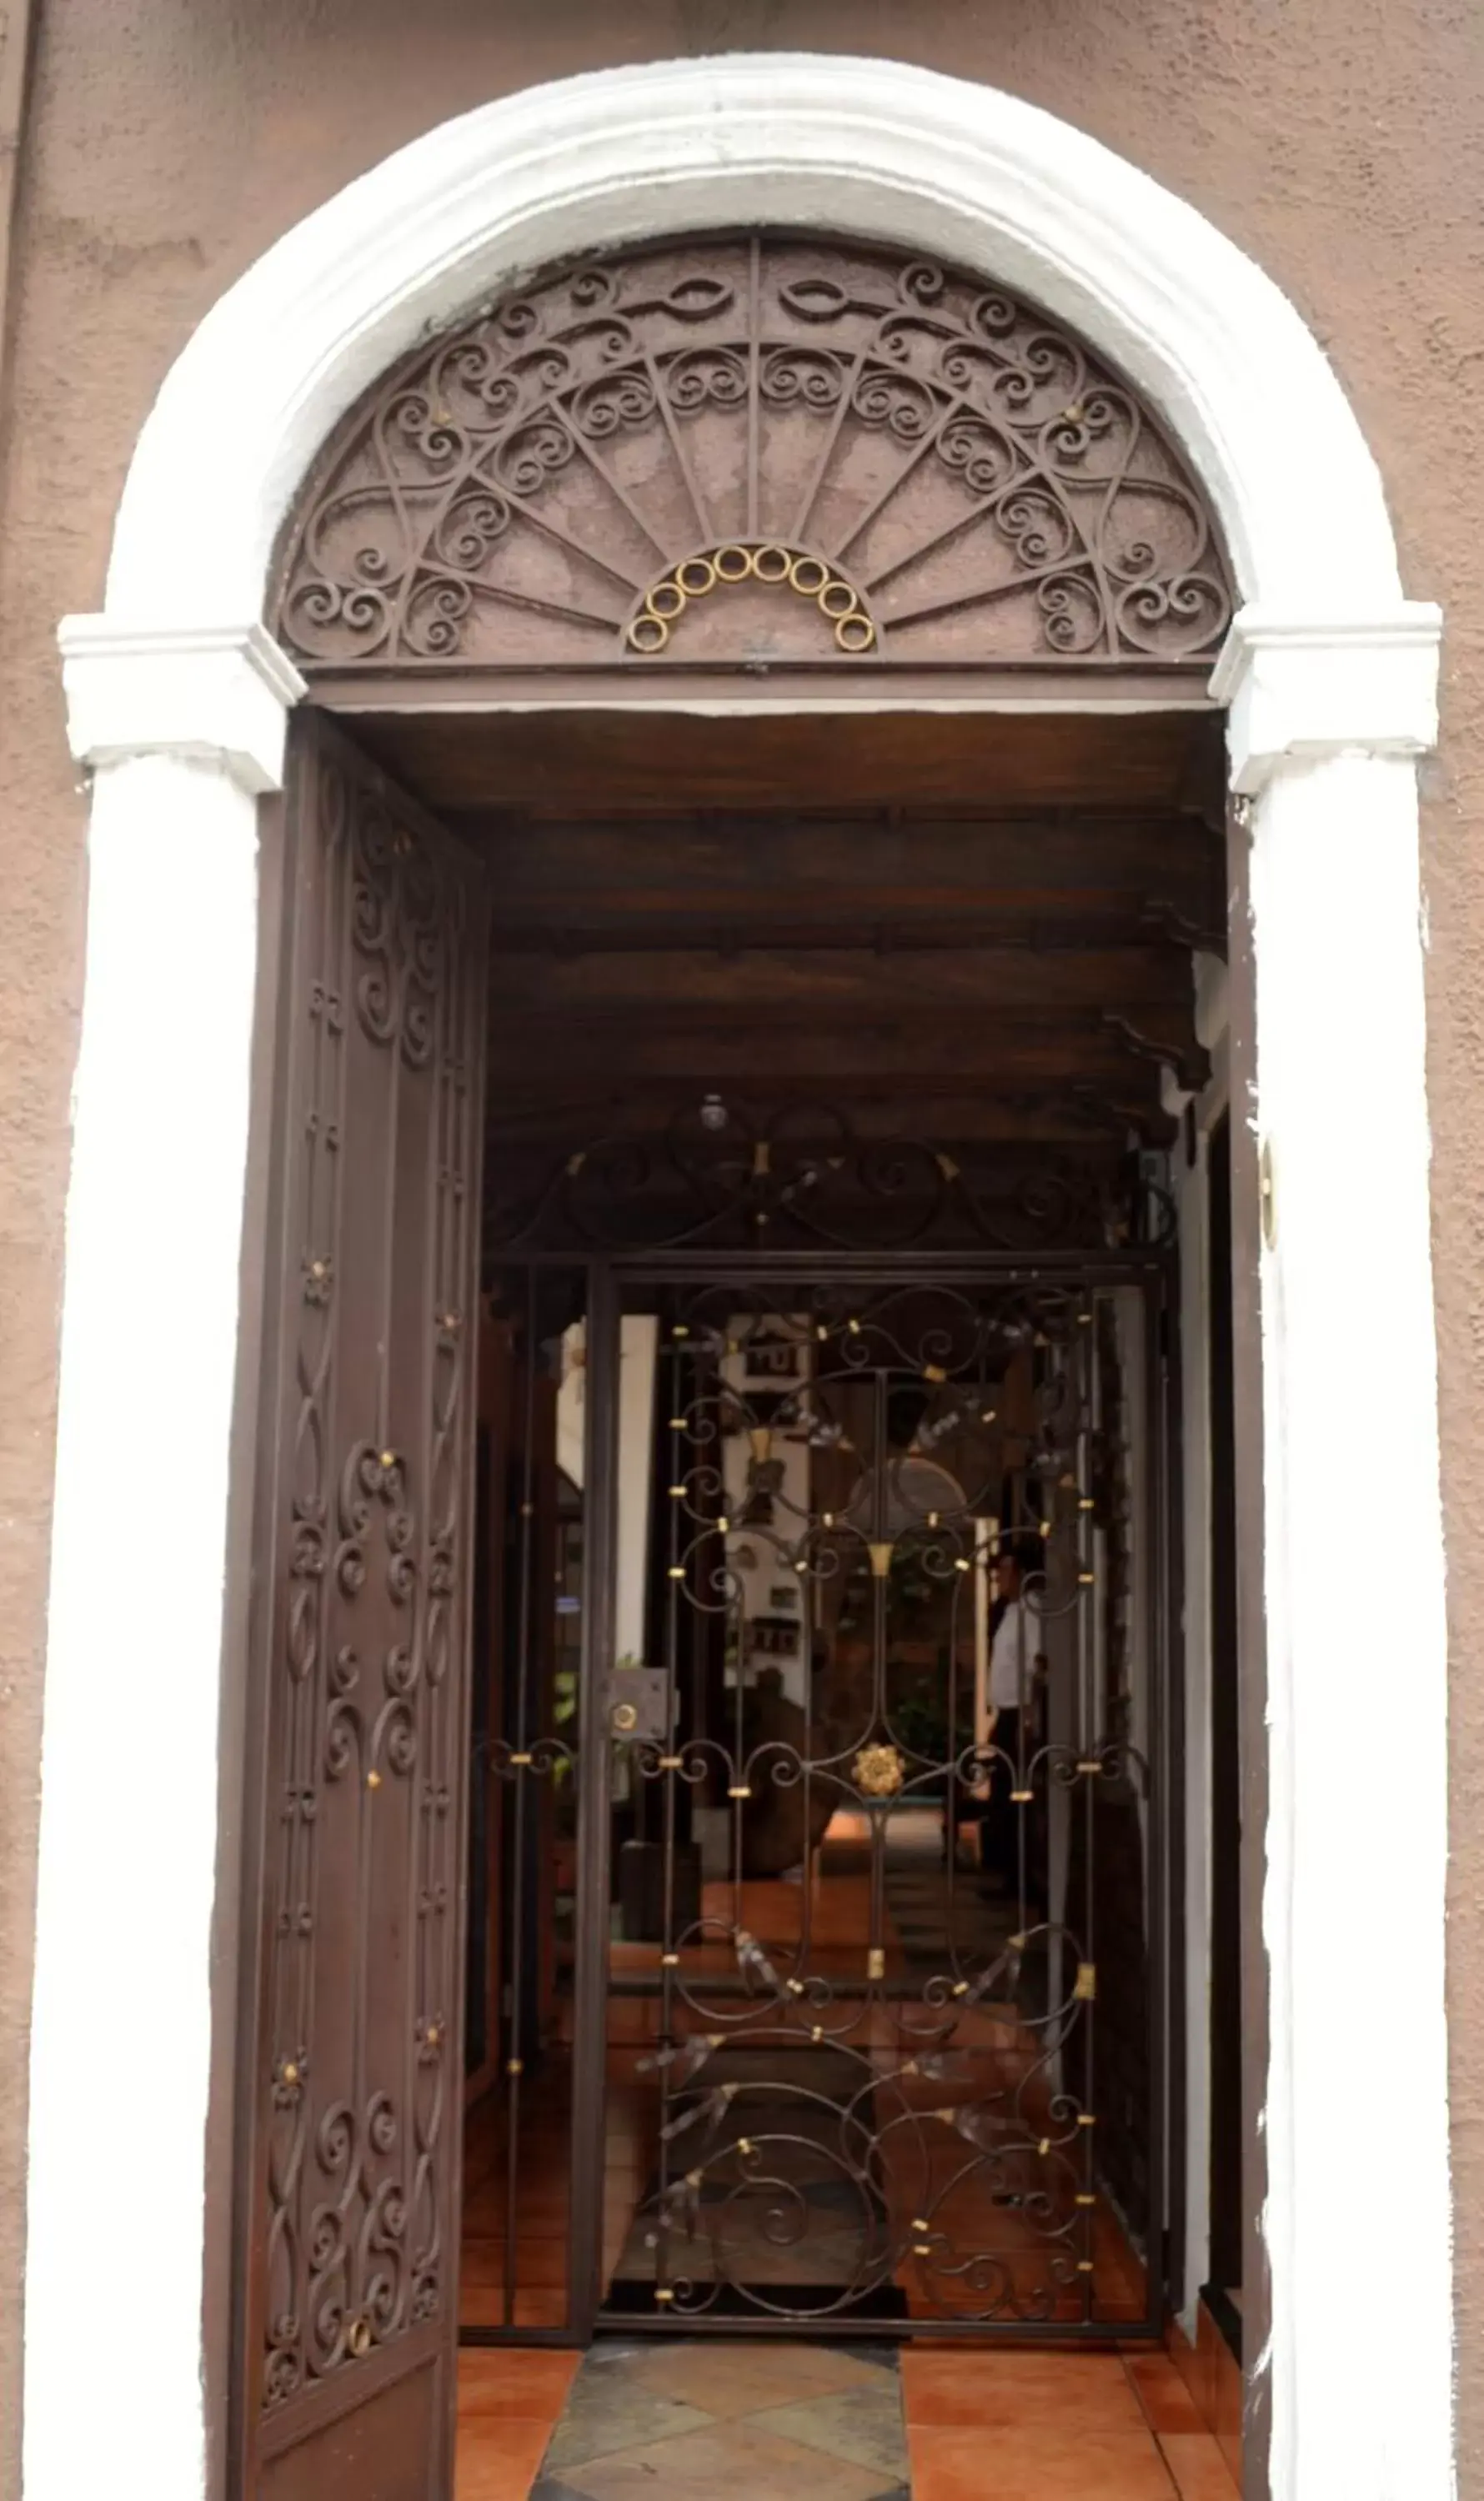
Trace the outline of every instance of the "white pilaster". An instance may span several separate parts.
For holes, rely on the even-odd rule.
[[[1273,2501],[1446,2501],[1450,2491],[1451,2277],[1443,1925],[1447,1820],[1444,1568],[1439,1497],[1416,779],[1409,757],[1430,736],[1437,621],[1417,611],[1398,620],[1388,673],[1368,643],[1346,691],[1343,647],[1317,690],[1315,642],[1254,637],[1246,660],[1228,658],[1234,784],[1248,788],[1257,1017],[1257,1132],[1272,1186],[1261,1273],[1270,1804],[1264,1919],[1271,1981],[1267,2234],[1272,2267]],[[1404,2137],[1404,2187],[1386,2199],[1385,2273],[1406,2295],[1387,2309],[1387,2368],[1357,2385],[1353,2348],[1334,2327],[1349,2287],[1372,2279],[1377,2262],[1374,2192]],[[1365,2039],[1405,2006],[1405,2117],[1386,2111],[1364,2084]]]
[[[64,637],[74,747],[93,772],[84,1013],[75,1090],[46,1696],[29,2180],[24,2460],[27,2501],[198,2494],[203,2484],[202,2335],[204,2164],[210,2049],[210,1933],[216,1885],[219,1697],[227,1494],[256,952],[256,793],[276,784],[295,676],[257,629],[167,653],[78,623]],[[127,2314],[90,2325],[80,2310],[80,2254],[103,2234],[129,2248]]]

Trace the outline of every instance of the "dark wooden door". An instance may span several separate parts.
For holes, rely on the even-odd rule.
[[[286,820],[286,903],[268,1216],[266,1344],[254,1538],[254,1772],[247,1838],[251,1971],[239,2079],[237,2473],[251,2501],[437,2501],[450,2490],[462,2061],[461,1960],[473,1408],[486,921],[477,865],[344,738],[313,716],[296,724]]]

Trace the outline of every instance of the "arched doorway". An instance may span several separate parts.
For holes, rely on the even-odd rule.
[[[1258,650],[1263,668],[1249,668],[1244,685],[1244,719],[1237,753],[1247,760],[1237,767],[1256,782],[1270,770],[1274,759],[1301,747],[1321,755],[1335,742],[1341,747],[1360,742],[1364,748],[1374,748],[1377,740],[1388,753],[1412,748],[1427,734],[1427,685],[1422,685],[1422,700],[1420,700],[1415,672],[1406,693],[1376,672],[1375,653],[1387,648],[1402,653],[1416,628],[1416,647],[1428,642],[1429,620],[1393,616],[1386,601],[1394,598],[1394,568],[1389,570],[1389,546],[1384,538],[1384,517],[1376,521],[1376,504],[1364,477],[1364,457],[1354,455],[1354,447],[1344,429],[1344,412],[1329,446],[1333,454],[1328,478],[1321,479],[1315,469],[1308,473],[1303,490],[1298,490],[1298,501],[1314,486],[1314,510],[1303,516],[1303,526],[1274,563],[1265,563],[1298,515],[1294,491],[1275,492],[1270,510],[1282,515],[1272,528],[1265,556],[1258,541],[1262,540],[1262,520],[1264,520],[1264,492],[1257,482],[1257,470],[1250,468],[1241,476],[1241,456],[1224,460],[1219,450],[1211,450],[1211,403],[1198,403],[1198,391],[1172,390],[1169,404],[1181,420],[1192,422],[1191,443],[1209,454],[1209,467],[1217,491],[1231,503],[1231,545],[1245,587],[1258,587],[1267,582],[1276,594],[1279,585],[1303,585],[1303,588],[1325,580],[1324,562],[1303,575],[1303,565],[1294,560],[1294,546],[1306,535],[1313,549],[1319,524],[1315,513],[1329,511],[1329,513],[1342,513],[1345,530],[1335,530],[1331,547],[1333,548],[1333,567],[1328,581],[1346,584],[1346,600],[1349,600],[1349,608],[1346,608],[1346,617],[1354,627],[1354,647],[1368,653],[1362,675],[1368,670],[1366,695],[1363,695],[1354,678],[1346,678],[1337,688],[1332,677],[1314,698],[1314,709],[1299,703],[1283,717],[1276,716],[1273,696],[1280,692],[1276,683],[1286,670],[1286,653],[1348,648],[1344,631],[1324,641],[1324,632],[1308,643],[1286,636],[1286,620],[1279,620],[1279,625],[1265,643],[1260,632],[1252,639],[1249,650]],[[263,650],[253,638],[230,638],[229,634],[217,641],[216,650],[226,662],[218,672],[218,706],[212,733],[204,745],[231,763],[239,786],[253,777],[268,778],[273,765],[264,768],[257,760],[273,740],[264,740],[274,691],[288,693],[293,680]],[[147,729],[137,715],[131,730],[122,730],[122,715],[106,721],[99,712],[92,713],[90,720],[78,722],[78,735],[80,735],[80,748],[103,761],[108,755],[140,755],[140,752],[148,752],[148,755],[160,755],[161,750],[190,752],[190,733],[186,730],[186,716],[178,705],[178,688],[155,682],[144,692],[165,698],[165,707],[155,711]],[[1386,776],[1366,778],[1366,762],[1349,768],[1349,783],[1346,783],[1346,800],[1349,800],[1349,829],[1370,822],[1376,834],[1376,859],[1393,860],[1392,830],[1401,830],[1401,868],[1399,868],[1399,876],[1401,876],[1401,887],[1387,882],[1387,895],[1404,894],[1409,857],[1406,850],[1406,808],[1409,808],[1409,783],[1406,783],[1406,767],[1398,764]],[[903,228],[916,222],[939,222],[948,231],[945,245],[966,244],[973,219],[964,210],[943,216],[935,202],[918,210],[901,209],[901,218],[885,205],[889,196],[891,174],[882,183],[878,202],[864,221],[876,228],[897,222]],[[95,884],[95,909],[108,899],[108,817],[111,816],[122,826],[120,811],[125,802],[125,783],[133,783],[133,798],[143,800],[143,781],[138,778],[139,768],[123,770],[116,781],[107,781],[100,791],[100,813],[97,813],[97,830],[100,830],[100,868],[104,869]],[[1046,283],[1041,287],[1041,300],[1053,303],[1065,293],[1086,290],[1086,305],[1096,295],[1096,278],[1090,274],[1096,252],[1069,252],[1061,275],[1050,267],[1055,255],[1046,255]],[[235,998],[243,998],[243,973],[247,972],[230,926],[241,900],[240,886],[229,904],[219,889],[213,898],[203,898],[208,905],[208,924],[220,931],[220,954],[212,959],[219,977],[222,963],[235,963]],[[1303,1273],[1298,1253],[1315,1238],[1302,1231],[1303,1220],[1316,1221],[1316,1205],[1301,1185],[1297,1185],[1297,1206],[1294,1206],[1294,1225],[1298,1225],[1297,1236],[1289,1236],[1289,1286]],[[125,528],[120,533],[120,563],[122,563],[121,582],[127,578],[127,546],[130,546],[130,528],[138,528],[138,516],[148,507],[148,473],[151,473],[151,456],[141,462],[131,505],[125,512]],[[160,565],[160,547],[148,548],[148,566],[161,590],[162,608],[155,608],[155,617],[176,613],[172,598],[186,579],[186,570],[175,568],[172,588],[169,575],[173,575],[170,563]],[[1279,808],[1271,808],[1271,823],[1279,823],[1285,813],[1301,815],[1303,805],[1314,802],[1316,795],[1322,798],[1312,777],[1298,788],[1298,783],[1283,783]],[[1280,1087],[1275,1100],[1286,1100],[1286,1117],[1289,1117],[1289,1136],[1301,1136],[1304,1156],[1315,1141],[1302,1108],[1307,1108],[1303,1088],[1281,1095]],[[1244,273],[1226,306],[1231,336],[1241,330],[1241,316],[1251,309],[1251,286],[1262,286],[1255,273]],[[1287,1456],[1284,1499],[1293,1494],[1294,1468],[1300,1468],[1306,1444],[1300,1429],[1297,1441],[1289,1429],[1283,1454]],[[860,185],[860,176],[841,173],[841,222],[851,222],[846,208],[852,198],[863,198],[867,182]],[[1079,167],[1079,175],[1087,176],[1074,185],[1080,204],[1096,197],[1101,165],[1091,170]],[[1419,1116],[1419,1103],[1416,1100],[1399,1100],[1397,1114],[1405,1137],[1417,1136],[1416,1116]],[[247,531],[257,530],[257,560],[263,555],[263,517],[273,504],[273,494],[252,509]],[[1416,1254],[1416,1225],[1404,1225],[1397,1236],[1397,1257],[1403,1265]],[[73,1330],[73,1313],[86,1310],[80,1268],[74,1268],[70,1279],[70,1330]],[[1280,878],[1269,878],[1265,889],[1268,911],[1281,911],[1287,891]],[[654,211],[643,192],[643,180],[633,189],[633,217],[654,223]],[[1273,1580],[1274,1560],[1268,1555],[1268,1621],[1287,1585]],[[1232,416],[1228,434],[1242,440],[1250,451],[1258,435],[1236,423],[1236,403],[1224,416]],[[946,134],[960,102],[951,93],[943,95],[941,122],[938,122],[938,135]],[[57,1618],[56,1659],[68,1656],[68,1610]],[[161,646],[152,646],[146,634],[135,661],[143,650],[143,670],[147,679]],[[69,1513],[63,1500],[56,1517],[60,1518],[60,1559],[69,1551],[61,1531],[65,1518],[83,1518],[83,1511]],[[83,684],[83,652],[85,652],[87,638],[75,638],[75,672]],[[764,153],[779,145],[770,130],[764,131],[765,108],[758,129]],[[43,2191],[43,2209],[45,2209],[45,2179],[48,2179],[48,2163],[45,2163],[45,2126],[43,2126],[43,2138],[40,2138],[40,2191]],[[360,356],[360,379],[368,373],[368,348],[370,348],[370,332],[356,347]],[[340,360],[340,392],[347,392],[354,361]],[[967,253],[988,267],[998,259],[998,266],[1007,262],[991,250]],[[276,417],[269,428],[278,449],[274,460],[281,460],[281,446],[283,446],[283,427]],[[298,398],[298,410],[308,410],[313,405],[317,386],[305,387]],[[1429,1449],[1429,1407],[1426,1414],[1419,1411],[1419,1432],[1423,1443]],[[1376,690],[1384,694],[1387,711],[1384,711],[1384,728],[1377,730]],[[1108,237],[1120,244],[1123,231],[1119,217],[1108,219]],[[220,1182],[225,1189],[225,1207],[233,1196],[229,1171],[222,1165]],[[1124,304],[1132,299],[1113,281],[1107,294]],[[838,65],[828,65],[826,76],[838,96]],[[1280,1015],[1267,1017],[1271,1035],[1285,1033]],[[303,360],[303,373],[313,373],[319,343]],[[863,145],[863,156],[881,155],[881,140]],[[1132,345],[1136,322],[1127,321],[1120,333]],[[671,87],[677,92],[686,84],[686,73],[671,75]],[[192,793],[192,817],[200,820],[200,787]],[[1324,1443],[1328,1442],[1333,1420],[1333,1407],[1324,1419]],[[83,1258],[83,1233],[75,1229],[75,1258]],[[1303,1373],[1303,1364],[1295,1377],[1298,1383],[1294,1392],[1303,1409],[1303,1386],[1298,1373]],[[1411,968],[1411,988],[1406,988],[1406,980],[1400,984],[1406,998],[1414,1000],[1414,968]],[[789,216],[789,201],[785,199],[786,185],[780,188],[781,216]],[[1024,240],[1013,246],[1018,254],[1034,257]],[[1014,216],[1001,217],[1001,234],[1014,227]],[[1294,673],[1289,669],[1289,684],[1284,687],[1284,695],[1279,695],[1279,713],[1284,695],[1292,695]],[[65,1796],[65,1767],[55,1789],[57,1798]],[[1259,946],[1259,1006],[1262,1006],[1262,946]],[[88,1167],[80,1150],[80,1189]],[[963,174],[963,200],[967,199],[974,181]],[[996,157],[994,178],[1001,178],[1004,157]],[[808,165],[808,181],[819,173],[819,159]],[[1197,373],[1198,355],[1192,355],[1186,373]],[[1251,374],[1243,386],[1251,406],[1251,390],[1254,390],[1254,383],[1251,383]],[[1279,1073],[1281,1058],[1267,1060],[1271,1073]],[[971,109],[963,105],[963,113],[968,115],[967,130],[974,130]],[[1374,602],[1366,618],[1366,593],[1374,593]],[[1202,381],[1214,381],[1214,365],[1209,365]],[[40,2033],[45,2056],[45,2041],[49,2041],[44,2019]],[[857,144],[853,163],[858,169],[860,162],[860,148]],[[1068,268],[1080,268],[1075,282],[1066,278]],[[725,74],[706,70],[706,78],[721,78],[725,83]],[[160,798],[160,773],[155,773],[155,799]],[[1062,135],[1076,158],[1076,143],[1071,143],[1071,135]],[[135,694],[140,690],[140,670],[135,668]],[[1285,1063],[1289,1078],[1294,1078],[1294,1060]],[[43,1959],[48,1955],[48,1939],[43,1931]],[[92,653],[105,644],[92,637]],[[43,2353],[45,2353],[45,2301],[43,2301]],[[40,2411],[45,2445],[45,2403]],[[1376,946],[1381,946],[1381,925],[1376,925]],[[776,65],[768,65],[768,81],[776,75]],[[776,162],[784,160],[792,148],[784,148]],[[1186,303],[1194,303],[1193,291],[1186,287]],[[1324,435],[1324,425],[1316,425],[1316,441]],[[1010,275],[1022,275],[1018,259]],[[1032,162],[1028,144],[1023,162]],[[899,73],[884,73],[891,83]],[[1129,212],[1129,222],[1136,226],[1136,216]],[[75,1200],[75,1208],[85,1206],[85,1198]],[[1262,911],[1259,911],[1259,938],[1262,938]],[[681,119],[681,108],[676,108],[676,128]],[[241,1072],[246,1073],[246,1060],[238,1060]],[[1008,123],[1016,120],[1014,110],[1008,113]],[[1262,320],[1254,320],[1254,330],[1262,330]],[[1316,390],[1316,400],[1324,400],[1324,390]],[[981,127],[979,138],[986,138],[990,131]],[[803,155],[797,155],[803,181]],[[1006,156],[1015,149],[1006,140]],[[1124,208],[1124,200],[1116,200],[1114,208]],[[1374,974],[1374,958],[1366,958]],[[1271,1493],[1271,1485],[1268,1485],[1268,1501],[1274,1501],[1274,1493]],[[1329,1176],[1333,1178],[1333,1163],[1329,1163]],[[1422,1519],[1422,1532],[1427,1533],[1427,1518]],[[103,1048],[95,1033],[95,1050]],[[1329,804],[1337,796],[1332,786]],[[894,107],[899,102],[894,86]],[[924,102],[924,116],[932,117]],[[203,643],[203,652],[210,650],[210,643]],[[1268,2126],[1271,2126],[1271,2106],[1268,2106]],[[1319,1455],[1319,1446],[1314,1446],[1314,1458]],[[248,556],[248,575],[253,572]],[[1320,612],[1311,607],[1310,618]],[[65,2109],[65,2095],[57,2109]],[[1236,279],[1232,269],[1223,271]],[[1343,534],[1347,546],[1338,546]],[[218,1473],[218,1490],[220,1490],[220,1473]],[[1166,367],[1166,382],[1173,365]],[[223,826],[231,811],[222,816]],[[1289,1568],[1289,1558],[1284,1558],[1284,1568]],[[80,1478],[73,1476],[73,1484],[80,1484]],[[1043,138],[1041,130],[1036,130],[1036,138]],[[316,433],[320,433],[322,425],[316,425]],[[1295,1040],[1289,1027],[1289,1043]],[[1259,846],[1259,860],[1262,860],[1262,846]],[[227,1230],[230,1230],[230,1216],[227,1216]],[[1303,1623],[1303,1616],[1298,1614],[1298,1623]],[[105,804],[105,793],[113,793]],[[1016,138],[1029,138],[1017,132]],[[127,633],[121,637],[127,647]],[[127,657],[127,652],[120,650],[120,657]],[[1294,349],[1294,340],[1285,340]],[[1314,670],[1309,670],[1309,678],[1314,678]],[[1329,703],[1329,711],[1324,711],[1324,703]],[[1254,763],[1254,758],[1262,758],[1262,763]],[[203,1008],[208,1008],[208,1000],[203,1000]],[[1276,1931],[1268,1931],[1268,1936],[1276,1936]],[[746,81],[746,68],[740,71]],[[220,1378],[218,1378],[218,1390],[220,1390]],[[1388,914],[1381,911],[1381,921]],[[1250,287],[1244,299],[1244,287]],[[854,140],[859,140],[859,133],[854,133]],[[1303,470],[1303,463],[1298,463],[1298,470]],[[1329,1518],[1327,1513],[1322,1513],[1324,1518]],[[838,138],[838,125],[836,125],[836,138]],[[1368,993],[1366,993],[1366,1006],[1368,1006]],[[1332,1141],[1332,1153],[1333,1153],[1333,1141]],[[45,2003],[43,2003],[43,2016],[45,2016]],[[926,85],[933,85],[933,83],[926,83]],[[218,333],[220,333],[220,325],[218,325]],[[1301,363],[1301,355],[1298,355],[1298,363]],[[1264,808],[1266,808],[1266,800],[1264,800]],[[220,1406],[220,1398],[218,1398],[218,1406]]]

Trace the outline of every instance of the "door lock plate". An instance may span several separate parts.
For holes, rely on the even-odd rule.
[[[606,1683],[604,1706],[606,1724],[615,1738],[664,1743],[671,1736],[671,1717],[668,1701],[668,1677],[666,1669],[654,1667],[631,1667],[615,1670]]]

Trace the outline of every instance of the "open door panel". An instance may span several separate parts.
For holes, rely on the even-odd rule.
[[[434,2501],[450,2492],[462,2065],[462,1889],[485,947],[486,910],[477,863],[340,734],[312,715],[296,722],[285,824],[286,911],[270,1185],[264,1387],[254,1526],[254,1712],[259,1746],[247,1841],[251,1967],[241,2057],[237,2232],[241,2255],[233,2444],[240,2491],[260,2501]]]

